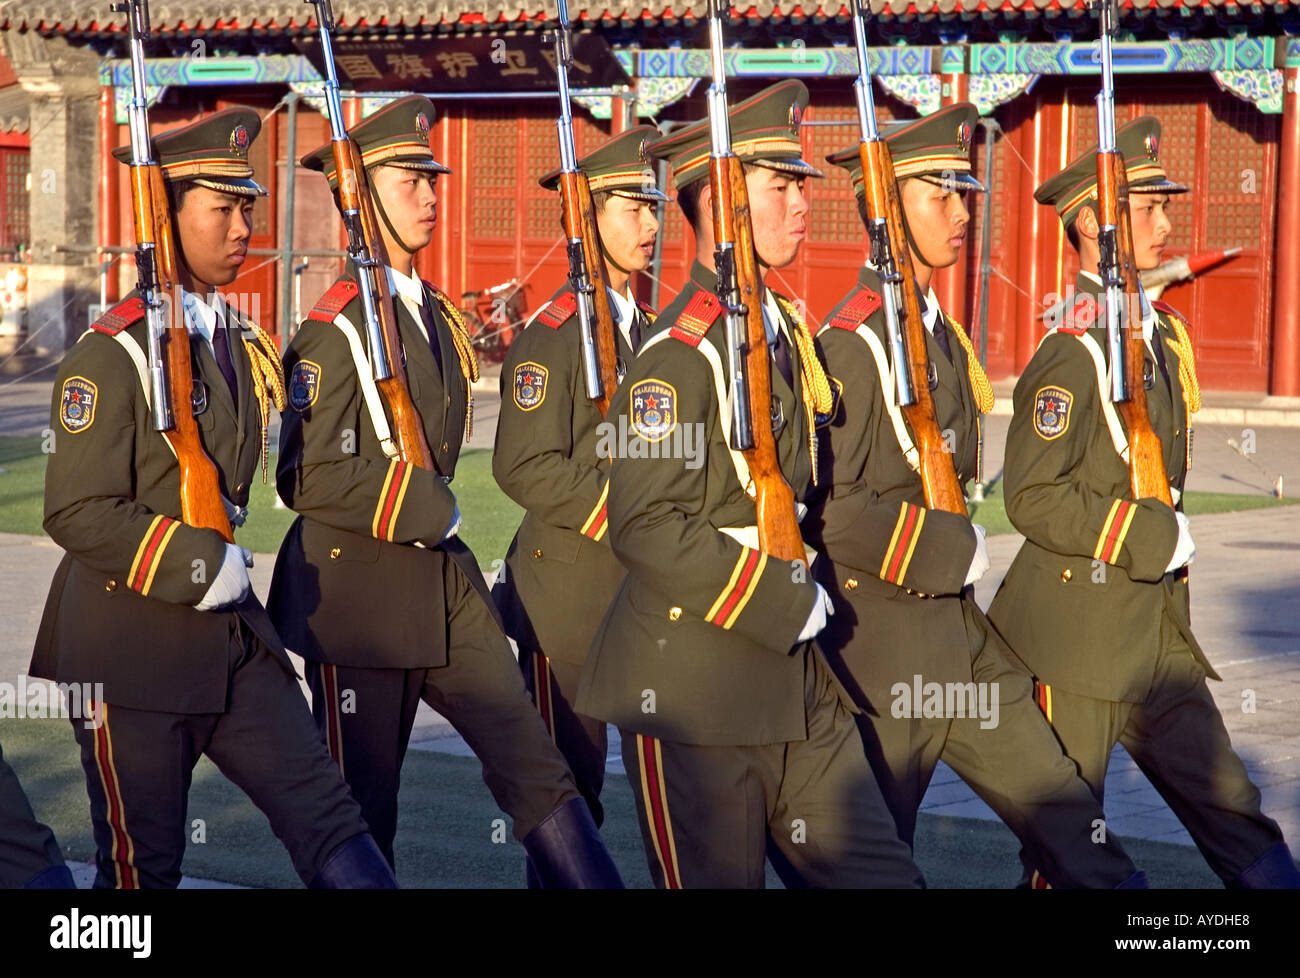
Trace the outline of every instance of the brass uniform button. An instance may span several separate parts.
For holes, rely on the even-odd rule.
[[[106,592],[112,592],[116,590],[118,586],[118,581],[111,579],[106,582],[105,587]]]
[[[675,622],[679,620],[682,614],[682,608],[676,606],[669,608],[668,617],[670,621]]]
[[[241,483],[235,487],[235,493],[238,494],[243,493],[247,487],[242,483]]]
[[[443,442],[440,449],[443,454],[447,453],[449,449],[448,443]]]
[[[535,559],[542,559],[543,555],[543,550],[539,548],[532,551],[532,557]]]
[[[1067,583],[1071,580],[1072,574],[1071,570],[1067,568],[1061,572],[1061,579],[1062,583]]]
[[[844,585],[845,590],[850,591],[856,590],[859,585],[857,578],[848,578]]]
[[[341,554],[341,548],[337,547],[333,547],[330,551],[329,555],[331,559],[338,559]]]

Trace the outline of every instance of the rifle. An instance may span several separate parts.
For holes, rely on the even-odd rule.
[[[163,433],[175,452],[180,470],[180,497],[183,521],[192,526],[218,531],[229,544],[235,541],[221,493],[217,468],[203,449],[196,420],[188,408],[193,382],[190,341],[178,290],[178,267],[169,204],[160,165],[153,155],[146,102],[144,44],[150,36],[148,0],[122,0],[111,8],[127,15],[132,69],[133,93],[128,109],[132,153],[131,182],[136,247],[137,287],[145,308],[147,323],[147,351],[151,413],[155,430]],[[184,408],[173,410],[177,395]]]
[[[393,300],[385,270],[388,260],[359,148],[344,126],[331,34],[335,26],[330,0],[304,0],[315,6],[326,72],[325,93],[338,186],[339,208],[348,240],[347,253],[356,268],[369,356],[374,379],[392,415],[395,440],[402,460],[430,470],[435,468],[419,412],[410,398]]]
[[[732,151],[727,105],[722,36],[725,0],[709,0],[712,78],[707,97],[711,139],[709,168],[718,296],[724,310],[729,363],[732,410],[731,443],[744,456],[754,483],[759,549],[779,559],[807,561],[794,507],[794,493],[782,473],[769,418],[771,395],[770,357],[761,307],[764,284],[758,274],[745,175],[741,161]],[[754,424],[753,411],[758,407],[760,423]]]
[[[913,433],[919,456],[919,467],[927,508],[968,515],[968,511],[952,459],[941,435],[928,383],[929,359],[910,248],[904,232],[904,218],[889,146],[879,132],[870,82],[866,45],[866,0],[853,0],[854,37],[859,69],[854,84],[860,127],[860,152],[872,263],[877,268],[884,292],[882,304],[891,359],[895,367],[897,401]]]
[[[594,401],[603,419],[607,412],[611,398],[618,384],[615,330],[588,176],[577,167],[567,70],[571,62],[571,34],[567,0],[557,0],[558,28],[553,34],[560,109],[557,127],[561,164],[560,184],[569,268],[569,281],[577,301],[587,398]]]
[[[1147,407],[1144,380],[1144,344],[1140,319],[1135,322],[1134,309],[1140,289],[1133,249],[1128,183],[1124,160],[1116,145],[1111,37],[1115,28],[1112,0],[1100,0],[1102,88],[1096,98],[1099,136],[1097,160],[1099,220],[1099,273],[1104,287],[1109,359],[1111,364],[1111,395],[1128,433],[1131,488],[1135,499],[1156,498],[1173,507],[1160,438],[1152,427]]]

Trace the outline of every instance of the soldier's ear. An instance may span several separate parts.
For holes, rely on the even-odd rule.
[[[1099,233],[1099,227],[1095,210],[1091,206],[1085,205],[1081,209],[1075,220],[1075,225],[1080,235],[1092,240],[1096,240]]]

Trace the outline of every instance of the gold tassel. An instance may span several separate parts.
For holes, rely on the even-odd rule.
[[[253,334],[253,342],[244,337],[245,349],[248,355],[253,383],[252,388],[258,403],[261,428],[261,462],[264,484],[268,483],[268,429],[269,419],[268,396],[278,411],[283,412],[287,404],[287,400],[278,350],[269,335],[251,320],[243,320],[243,326]]]
[[[429,286],[447,317],[463,375],[466,380],[466,420],[465,439],[469,440],[473,429],[473,400],[472,383],[479,379],[479,368],[470,338],[470,332],[459,309],[440,290]]]
[[[1174,349],[1179,361],[1179,376],[1188,415],[1198,412],[1201,407],[1201,394],[1195,368],[1194,356],[1191,341],[1184,322],[1177,316],[1170,314],[1169,319],[1177,338],[1167,344]]]
[[[817,483],[816,414],[829,414],[834,402],[828,378],[817,355],[810,330],[794,303],[781,296],[776,297],[781,307],[795,324],[794,337],[799,355],[802,394],[809,427],[809,441],[813,483]]]
[[[966,353],[968,368],[968,372],[978,411],[982,414],[989,414],[995,403],[994,391],[976,355],[972,343],[961,324],[949,317],[947,320],[952,327],[955,335]]]

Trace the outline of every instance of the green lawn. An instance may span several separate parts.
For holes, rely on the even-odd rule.
[[[461,536],[473,550],[484,570],[491,568],[494,560],[503,558],[524,511],[502,493],[491,476],[491,453],[483,448],[462,451],[453,486],[464,518]],[[45,460],[39,436],[0,438],[0,532],[40,534]],[[292,520],[292,512],[275,508],[274,485],[263,486],[259,477],[254,477],[248,524],[235,533],[239,543],[258,553],[275,553]],[[1296,504],[1299,500],[1260,495],[1190,492],[1184,499],[1189,516]],[[972,519],[984,526],[990,536],[1015,532],[1005,512],[1000,480],[987,489],[985,501],[970,505]],[[269,464],[274,471],[274,453]]]
[[[462,451],[453,487],[463,515],[461,538],[471,547],[486,571],[495,559],[503,559],[524,511],[500,491],[491,475],[491,453],[483,448]],[[40,436],[0,438],[0,532],[41,535],[45,462]],[[236,531],[237,542],[257,553],[275,553],[295,516],[290,510],[275,508],[274,474],[275,456],[273,452],[269,464],[271,483],[263,486],[259,473],[254,476],[247,523]]]

